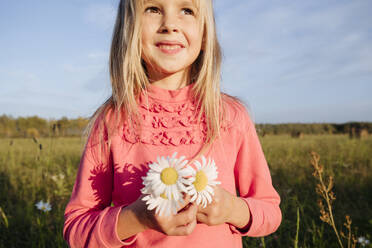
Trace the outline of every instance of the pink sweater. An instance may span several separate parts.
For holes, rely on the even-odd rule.
[[[224,101],[227,111],[227,124],[223,126],[220,138],[214,142],[211,152],[204,156],[214,158],[219,172],[218,179],[221,183],[221,187],[233,194],[239,194],[248,204],[251,214],[251,225],[244,230],[240,230],[229,224],[214,226],[198,224],[190,236],[167,236],[154,230],[147,230],[124,241],[120,240],[115,229],[121,209],[135,201],[140,195],[140,189],[143,187],[141,177],[147,173],[149,163],[156,160],[157,156],[169,156],[177,151],[179,156],[184,155],[189,159],[196,154],[202,144],[204,135],[204,125],[197,125],[195,121],[195,108],[192,99],[192,84],[174,92],[150,85],[148,97],[142,94],[139,103],[144,128],[140,135],[130,130],[126,125],[118,130],[118,134],[111,136],[112,142],[108,162],[103,164],[97,155],[94,142],[96,134],[92,132],[82,156],[78,173],[71,197],[65,211],[64,237],[72,247],[190,247],[195,248],[242,247],[242,236],[263,236],[274,232],[281,223],[280,198],[273,187],[268,167],[253,124],[245,108],[240,104],[228,97],[224,96]]]

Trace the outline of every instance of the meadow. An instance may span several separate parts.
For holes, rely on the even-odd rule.
[[[371,241],[372,229],[372,164],[372,136],[362,139],[350,139],[345,135],[306,135],[301,139],[293,138],[288,135],[267,135],[260,139],[270,168],[274,185],[281,197],[281,207],[283,215],[282,224],[275,233],[263,238],[243,238],[244,247],[340,247],[335,233],[330,225],[322,221],[318,201],[320,197],[316,190],[318,180],[312,175],[314,170],[310,162],[310,152],[315,150],[320,156],[320,162],[324,167],[324,176],[326,180],[329,176],[333,177],[334,186],[332,190],[337,198],[332,203],[335,226],[347,236],[347,229],[344,224],[346,214],[352,219],[351,230],[357,242],[357,247],[372,247],[372,245],[362,241],[362,237]],[[60,138],[22,139],[0,139],[0,248],[17,247],[68,247],[62,238],[63,217],[64,209],[69,199],[74,182],[82,148],[81,138]],[[51,211],[41,211],[34,205],[41,200],[51,203]],[[344,247],[351,247],[345,239],[341,237]]]

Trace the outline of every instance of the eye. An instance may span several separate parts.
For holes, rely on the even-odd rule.
[[[182,11],[183,14],[188,15],[195,15],[193,10],[189,8],[183,8]]]
[[[145,13],[147,13],[160,14],[161,12],[159,8],[154,6],[150,6],[152,7],[148,7],[145,9]]]

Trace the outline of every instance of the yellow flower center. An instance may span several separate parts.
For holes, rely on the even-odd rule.
[[[193,183],[195,188],[198,192],[203,191],[206,186],[207,186],[208,180],[208,179],[204,171],[199,171],[196,173],[195,180]]]
[[[161,172],[160,177],[162,182],[167,185],[172,185],[176,183],[178,178],[178,174],[176,170],[173,168],[166,168]]]

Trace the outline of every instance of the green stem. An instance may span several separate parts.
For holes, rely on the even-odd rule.
[[[300,219],[299,208],[297,208],[297,223],[296,236],[295,240],[294,245],[295,248],[298,248],[298,243],[299,229]]]
[[[264,237],[261,237],[261,240],[263,248],[266,248],[266,246],[265,242]]]

